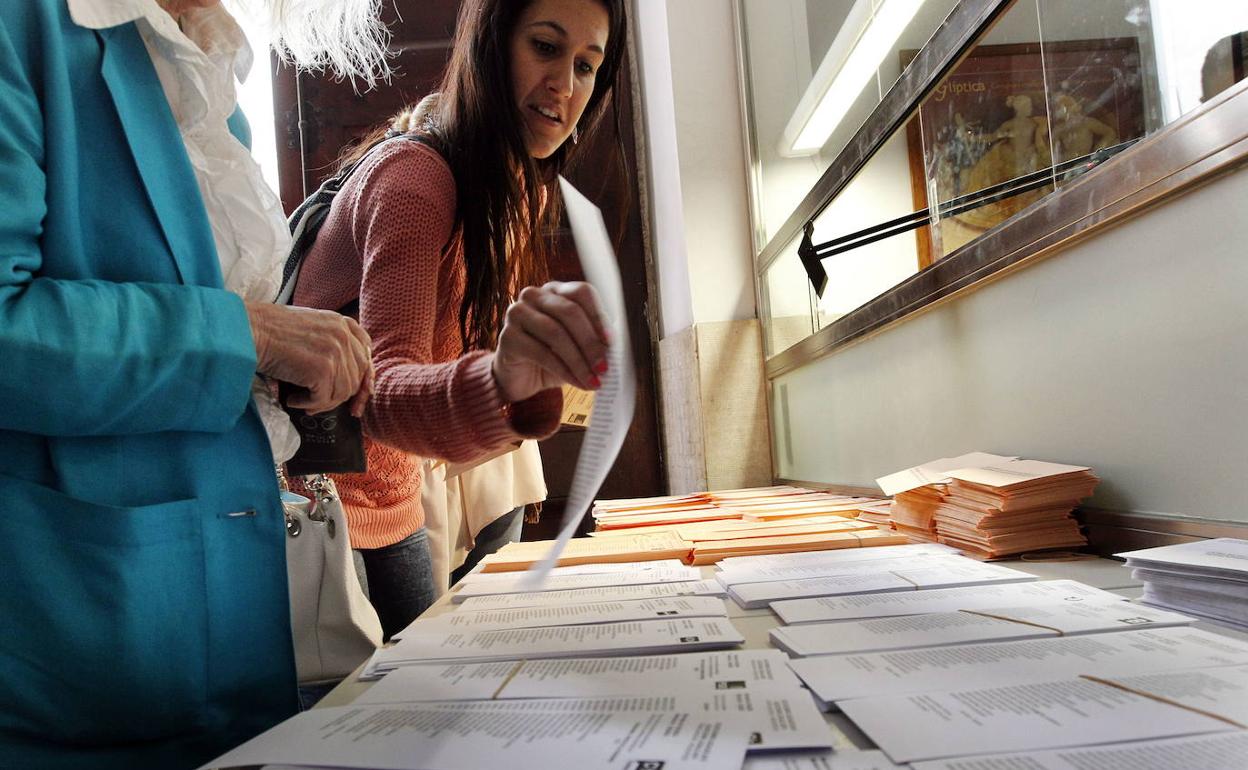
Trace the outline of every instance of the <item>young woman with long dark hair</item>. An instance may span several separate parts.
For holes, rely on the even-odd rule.
[[[338,309],[359,299],[359,321],[372,338],[376,388],[363,416],[369,471],[335,478],[348,515],[352,545],[362,553],[369,593],[388,636],[403,627],[431,602],[434,594],[420,497],[422,457],[466,463],[521,439],[546,437],[558,428],[564,382],[595,390],[605,369],[606,332],[592,287],[584,283],[547,282],[547,266],[560,207],[556,175],[574,158],[580,137],[592,130],[604,113],[619,73],[626,31],[623,0],[466,0],[461,8],[452,56],[438,95],[399,116],[343,160],[360,163],[337,198],[300,274],[295,304]],[[386,132],[415,134],[420,142],[396,139],[374,147]]]

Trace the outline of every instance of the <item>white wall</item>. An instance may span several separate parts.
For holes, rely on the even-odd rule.
[[[749,217],[732,5],[724,0],[636,0],[639,46],[654,214],[656,258],[662,312],[662,336],[667,337],[695,323],[754,318],[755,313]]]
[[[1240,170],[1132,221],[776,380],[773,414],[777,433],[777,465],[784,478],[869,485],[877,476],[933,458],[978,450],[1090,465],[1103,480],[1091,504],[1114,509],[1248,520],[1248,476],[1242,464],[1248,453],[1248,265],[1242,245],[1248,241],[1248,220],[1232,202],[1248,200],[1248,170]]]

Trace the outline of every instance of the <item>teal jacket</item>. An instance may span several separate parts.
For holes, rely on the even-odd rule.
[[[241,299],[224,290],[209,224],[184,146],[143,43],[133,23],[96,32],[74,25],[62,0],[0,0],[0,768],[191,768],[295,712],[296,696],[285,565],[284,527],[268,442],[248,395],[256,354]]]

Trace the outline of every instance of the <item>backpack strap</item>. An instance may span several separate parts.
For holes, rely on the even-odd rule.
[[[322,183],[315,192],[302,202],[289,218],[288,223],[292,236],[292,244],[283,271],[280,289],[275,304],[290,304],[304,258],[309,253],[338,193],[362,162],[381,146],[393,140],[406,140],[433,147],[427,139],[417,134],[391,132],[368,148],[359,158]],[[353,315],[358,312],[358,297],[338,312]]]

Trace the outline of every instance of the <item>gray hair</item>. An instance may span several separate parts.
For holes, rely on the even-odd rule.
[[[372,89],[379,79],[388,83],[391,73],[388,45],[391,35],[380,19],[381,0],[225,0],[228,6],[266,26],[271,44],[283,60],[307,70],[330,73],[335,78],[348,79]]]

